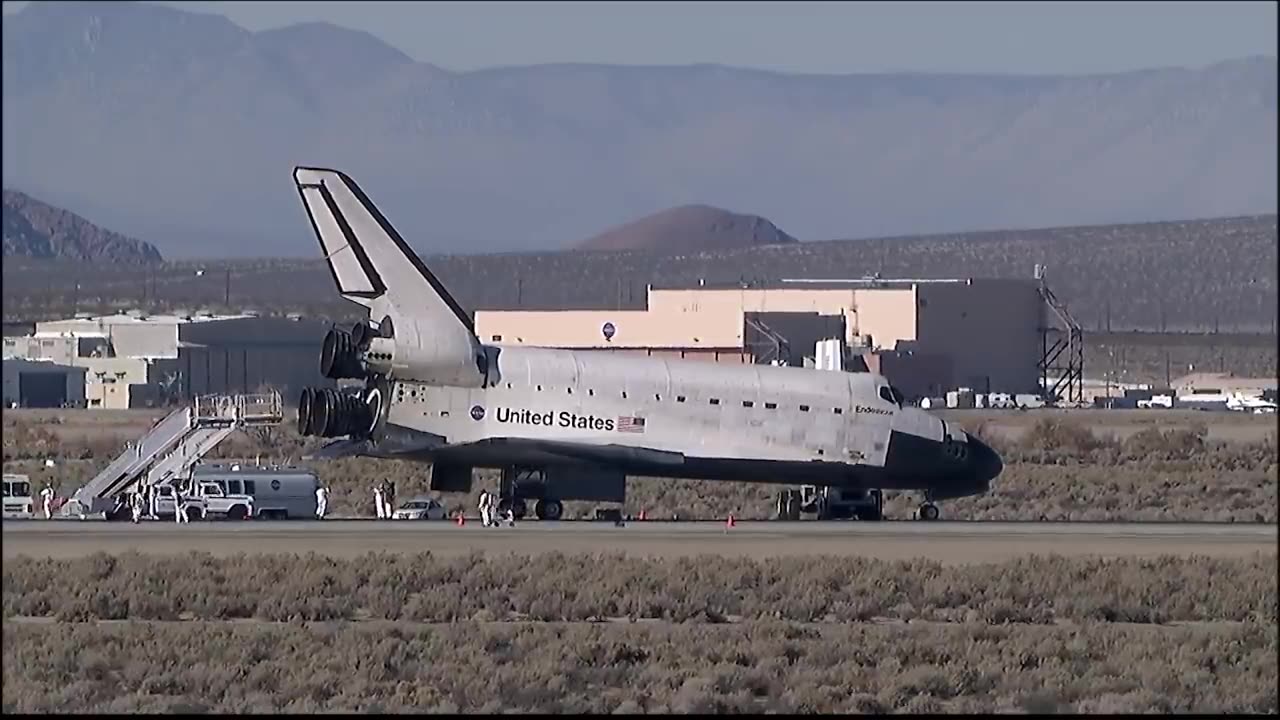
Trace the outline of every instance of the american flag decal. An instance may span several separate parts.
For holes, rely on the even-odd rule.
[[[635,417],[619,416],[617,419],[617,429],[619,432],[640,433],[645,433],[645,419],[641,417]]]

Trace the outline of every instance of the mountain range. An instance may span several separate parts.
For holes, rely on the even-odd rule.
[[[156,243],[169,256],[311,256],[316,248],[289,174],[297,164],[338,166],[352,175],[421,252],[535,251],[572,247],[606,227],[673,207],[705,204],[766,216],[803,240],[1135,222],[1275,213],[1277,205],[1277,77],[1275,57],[1245,58],[1196,69],[1168,68],[1080,77],[952,74],[798,75],[715,66],[641,67],[560,64],[457,72],[416,61],[369,34],[315,22],[253,33],[220,16],[128,2],[38,2],[5,17],[3,25],[3,184],[84,214],[109,228]]]
[[[3,194],[3,257],[15,257],[137,264],[142,263],[158,263],[163,259],[158,249],[148,243],[107,230],[69,211],[48,205],[19,191],[4,189]]]

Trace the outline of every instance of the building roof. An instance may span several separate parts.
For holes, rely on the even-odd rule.
[[[38,359],[31,360],[13,357],[5,357],[2,362],[9,367],[17,367],[19,371],[52,372],[60,372],[70,374],[85,374],[89,368],[84,367],[64,365],[50,360]]]
[[[1174,380],[1172,384],[1174,388],[1217,388],[1225,391],[1277,389],[1277,378],[1261,378],[1237,377],[1230,373],[1211,373],[1203,372],[1189,374]]]

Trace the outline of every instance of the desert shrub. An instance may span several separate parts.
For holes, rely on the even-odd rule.
[[[182,709],[216,712],[545,712],[549,713],[676,712],[852,713],[857,712],[1121,712],[1274,713],[1277,708],[1275,631],[1245,626],[1151,627],[1109,625],[992,627],[986,624],[805,626],[771,620],[745,625],[534,624],[518,626],[463,622],[449,625],[402,627],[383,622],[313,626],[214,623],[6,625],[3,661],[4,712],[172,712]]]
[[[1277,595],[1274,554],[1243,559],[1177,558],[1074,559],[1036,556],[995,564],[948,566],[924,559],[894,562],[847,557],[650,559],[620,555],[475,555],[450,558],[421,555],[370,554],[347,560],[313,555],[241,555],[222,559],[198,552],[180,556],[100,555],[74,560],[14,558],[4,563],[4,615],[34,615],[69,620],[106,619],[256,619],[279,622],[366,619],[454,622],[472,619],[551,621],[604,621],[623,618],[710,624],[748,620],[859,622],[877,619],[1049,624],[1062,619],[1095,622],[1165,623],[1175,621],[1276,622]]]

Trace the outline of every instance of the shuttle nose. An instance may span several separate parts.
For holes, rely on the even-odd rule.
[[[1003,461],[999,454],[988,445],[976,437],[969,435],[969,446],[970,464],[974,477],[979,483],[986,484],[995,479],[1003,471]]]

